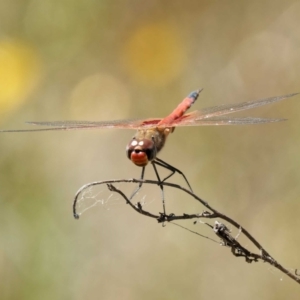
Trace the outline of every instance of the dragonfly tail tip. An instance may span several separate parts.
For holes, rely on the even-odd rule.
[[[203,89],[204,88],[201,88],[197,90],[192,92],[192,93],[189,94],[188,98],[193,98],[194,100],[195,101],[198,97],[200,93]]]

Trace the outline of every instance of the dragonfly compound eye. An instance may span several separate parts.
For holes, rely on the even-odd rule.
[[[143,167],[145,166],[156,157],[156,148],[154,144],[153,140],[145,139],[138,140],[133,138],[127,146],[126,149],[127,156],[135,165]]]

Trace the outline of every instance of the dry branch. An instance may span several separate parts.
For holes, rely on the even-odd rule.
[[[206,223],[221,240],[222,245],[230,248],[232,253],[236,257],[244,257],[246,262],[250,263],[260,261],[268,263],[279,270],[284,273],[299,284],[300,284],[300,275],[298,270],[296,268],[294,274],[284,267],[268,253],[264,247],[258,242],[256,238],[252,235],[236,221],[226,215],[219,212],[208,203],[189,190],[180,186],[179,185],[167,182],[161,182],[153,180],[123,179],[118,180],[110,180],[94,182],[84,185],[77,192],[73,204],[73,214],[75,219],[79,219],[79,215],[77,214],[76,207],[79,196],[88,188],[98,185],[107,185],[108,189],[113,192],[118,193],[130,207],[138,213],[157,220],[157,222],[164,224],[167,222],[190,219],[221,219],[227,222],[239,230],[239,234],[243,233],[255,246],[258,250],[258,253],[253,253],[243,246],[238,242],[238,237],[232,237],[231,232],[225,224],[216,220],[214,226]],[[128,197],[119,189],[114,186],[115,183],[127,183],[150,184],[158,186],[166,186],[180,190],[184,192],[204,206],[205,210],[201,213],[189,214],[183,213],[180,215],[160,213],[156,214],[151,213],[145,210],[140,202],[133,204],[132,201],[133,196]],[[190,230],[190,231],[206,238],[208,238]]]

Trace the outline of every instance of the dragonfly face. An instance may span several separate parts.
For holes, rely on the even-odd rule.
[[[137,131],[135,135],[129,143],[126,148],[127,157],[132,161],[135,165],[143,167],[145,166],[155,158],[158,153],[163,147],[165,143],[167,137],[170,133],[174,131],[174,128],[155,128],[151,129],[144,130],[142,129]]]

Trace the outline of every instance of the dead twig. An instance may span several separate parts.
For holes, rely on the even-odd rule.
[[[84,190],[93,186],[106,184],[109,190],[119,194],[132,209],[139,213],[148,217],[156,219],[160,223],[164,224],[167,222],[190,219],[221,219],[227,222],[239,230],[239,233],[237,237],[232,237],[231,232],[225,224],[216,220],[213,226],[206,223],[220,239],[222,245],[230,248],[233,255],[237,257],[244,257],[246,262],[250,263],[255,262],[262,261],[270,264],[288,276],[299,284],[300,284],[300,275],[297,269],[292,273],[271,256],[261,244],[250,233],[237,222],[228,216],[218,211],[214,208],[206,201],[199,197],[191,191],[176,184],[165,182],[160,182],[153,180],[123,179],[111,180],[92,182],[83,186],[77,191],[73,204],[73,214],[76,219],[80,218],[76,210],[77,201]],[[114,186],[115,183],[122,183],[152,184],[157,186],[162,185],[178,189],[186,193],[204,206],[206,210],[201,213],[190,214],[184,213],[180,215],[162,213],[154,214],[145,210],[140,202],[133,204],[129,198],[119,189]],[[259,253],[253,253],[243,246],[238,241],[238,237],[242,232],[255,246],[258,250]],[[175,223],[172,224],[182,227],[190,232],[198,234],[202,237],[210,239]]]

